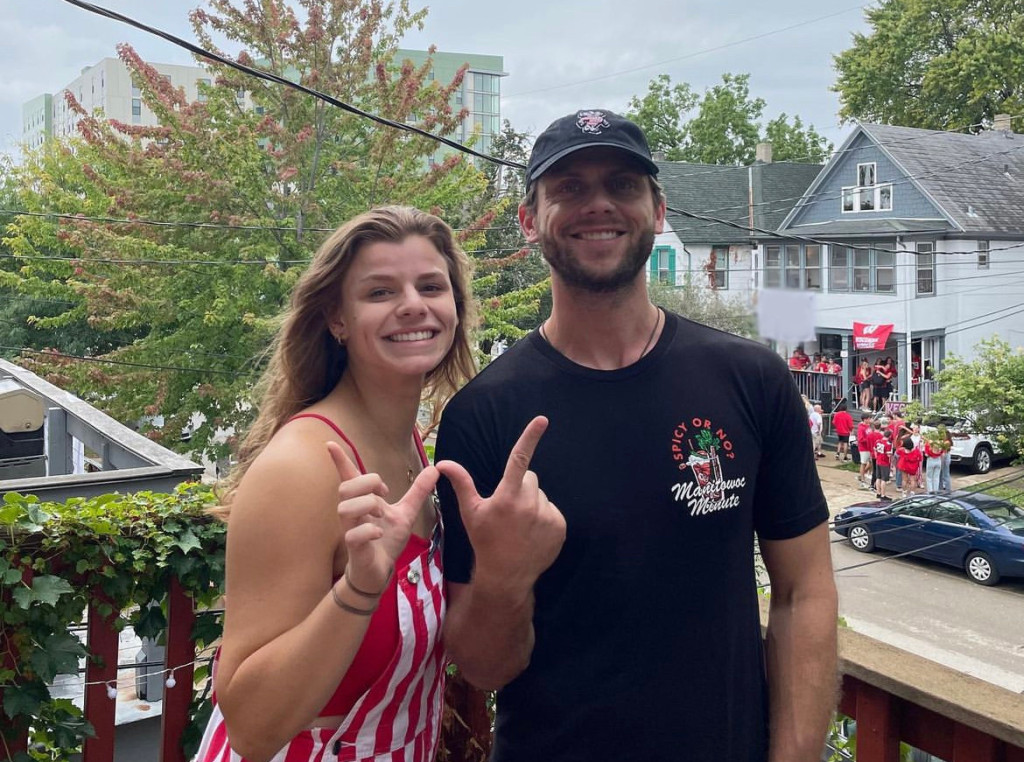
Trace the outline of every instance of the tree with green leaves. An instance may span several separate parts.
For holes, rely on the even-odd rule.
[[[653,282],[648,285],[651,299],[655,304],[696,322],[731,333],[749,338],[755,338],[757,334],[755,317],[750,304],[738,295],[726,296],[715,290],[688,282],[682,287]]]
[[[291,287],[320,242],[341,222],[377,204],[404,203],[440,214],[459,231],[460,242],[469,252],[482,247],[495,212],[486,176],[460,153],[438,158],[436,141],[378,124],[290,88],[250,77],[224,65],[210,64],[211,78],[199,102],[191,102],[126,45],[118,50],[146,104],[159,117],[159,127],[127,125],[87,113],[70,97],[69,107],[79,110],[81,139],[53,143],[30,155],[16,173],[19,208],[42,216],[17,215],[3,238],[17,265],[0,273],[0,285],[32,299],[67,303],[64,309],[33,312],[29,325],[54,332],[52,345],[61,355],[25,355],[22,362],[126,422],[165,421],[146,433],[174,448],[223,455],[226,447],[215,434],[245,427],[253,412],[247,400]],[[418,67],[396,59],[397,43],[408,29],[422,24],[426,11],[410,12],[406,1],[303,0],[301,19],[287,1],[212,0],[190,16],[200,45],[215,50],[212,33],[239,45],[238,61],[328,93],[368,112],[439,135],[452,135],[464,114],[450,106],[463,74],[446,84],[430,78],[431,61]],[[110,344],[78,345],[63,339],[83,326],[106,336]],[[189,443],[180,443],[178,433],[199,423]],[[101,355],[102,362],[82,362],[67,355]],[[51,212],[82,216],[77,219],[44,216]]]
[[[491,163],[482,170],[488,179],[490,193],[496,200],[495,215],[486,232],[485,242],[476,259],[477,277],[474,282],[475,292],[488,311],[488,321],[480,335],[482,350],[489,351],[492,342],[500,339],[509,344],[536,328],[550,312],[550,287],[549,270],[540,252],[527,246],[522,236],[518,220],[518,205],[524,195],[524,179],[522,170]],[[514,129],[508,120],[504,120],[501,132],[493,138],[491,156],[525,165],[528,161],[531,148],[530,135]]]
[[[757,143],[772,141],[774,161],[824,162],[832,150],[832,145],[810,125],[805,126],[797,115],[791,123],[784,113],[762,126],[761,120],[766,104],[763,99],[750,97],[749,74],[734,75],[725,73],[720,83],[708,88],[702,96],[696,95],[687,83],[672,84],[670,76],[663,74],[650,81],[644,97],[633,96],[627,115],[645,130],[652,150],[662,152],[667,160],[714,164],[746,165],[754,162]]]
[[[673,84],[669,75],[660,74],[649,82],[647,92],[643,97],[635,96],[631,98],[627,115],[644,130],[652,152],[662,153],[668,161],[683,161],[682,153],[687,142],[687,135],[685,115],[697,105],[698,97],[686,82]]]
[[[1024,110],[1024,5],[1018,0],[883,0],[865,11],[871,32],[854,34],[853,45],[833,59],[838,76],[834,88],[841,100],[841,118],[938,130],[979,130],[1000,113],[1019,114]]]
[[[1024,350],[1012,348],[1008,343],[998,338],[979,341],[975,358],[969,361],[953,356],[948,359],[944,368],[936,375],[938,390],[932,397],[933,412],[962,419],[969,430],[978,433],[987,432],[993,435],[1001,447],[1018,457],[1024,456]],[[911,414],[923,412],[916,409]]]

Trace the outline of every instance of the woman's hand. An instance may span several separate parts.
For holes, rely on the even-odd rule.
[[[330,441],[327,446],[341,481],[338,490],[338,514],[343,530],[347,553],[345,576],[355,589],[374,594],[382,592],[398,558],[408,542],[410,534],[424,502],[434,489],[439,473],[434,467],[429,466],[423,469],[401,499],[391,505],[385,501],[389,489],[377,474],[361,474],[338,444]]]

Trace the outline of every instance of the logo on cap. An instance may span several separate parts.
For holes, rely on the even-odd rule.
[[[581,111],[577,113],[576,125],[586,134],[598,135],[611,126],[602,111],[591,110],[589,111]]]

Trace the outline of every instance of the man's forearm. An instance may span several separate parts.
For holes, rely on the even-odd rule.
[[[508,683],[524,670],[529,663],[534,643],[532,590],[523,593],[497,589],[485,583],[474,581],[467,585],[451,586],[458,588],[457,594],[451,594],[444,630],[445,645],[449,654],[468,682],[482,690],[497,690]]]
[[[777,601],[773,598],[770,608],[767,643],[771,738],[769,762],[816,762],[820,760],[829,723],[837,701],[837,602],[835,596],[825,590],[819,595]]]

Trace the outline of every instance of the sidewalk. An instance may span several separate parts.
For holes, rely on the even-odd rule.
[[[873,500],[875,495],[869,490],[862,490],[857,483],[857,474],[840,468],[842,464],[834,459],[832,452],[826,450],[826,457],[817,461],[818,473],[829,508],[832,514],[851,504]],[[973,474],[956,469],[952,471],[953,489],[959,489],[975,484],[996,479],[1010,478],[1015,475],[1024,475],[1024,466],[1007,466],[994,469],[987,474]],[[899,495],[893,488],[889,494],[898,499]]]

